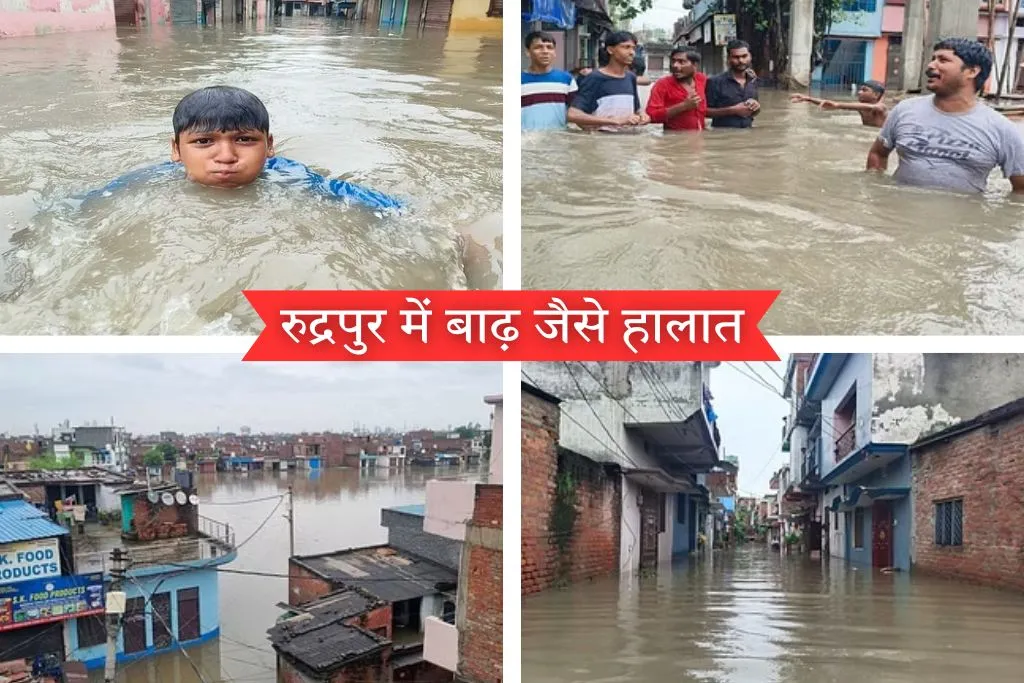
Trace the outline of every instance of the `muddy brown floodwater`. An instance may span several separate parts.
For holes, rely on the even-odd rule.
[[[1024,318],[1024,202],[1008,197],[1009,184],[995,171],[986,197],[966,197],[904,187],[864,173],[866,154],[878,130],[862,127],[856,114],[822,112],[811,106],[791,104],[784,92],[763,91],[763,110],[753,130],[664,135],[655,125],[638,135],[596,136],[575,132],[525,134],[522,155],[523,287],[528,289],[587,288],[636,289],[782,289],[782,294],[760,327],[773,334],[1023,334]]]
[[[290,484],[294,487],[296,553],[302,555],[386,543],[388,530],[380,525],[380,508],[424,503],[426,480],[442,477],[479,478],[477,471],[452,468],[409,468],[405,473],[380,471],[365,473],[351,469],[327,469],[317,473],[222,473],[199,476],[200,514],[231,525],[239,542],[253,534],[276,506],[276,500],[247,504],[246,501],[282,495]],[[288,601],[287,579],[222,572],[219,577],[221,637],[186,650],[207,682],[276,683],[276,659],[265,633],[282,613],[276,603]],[[288,526],[282,505],[253,541],[240,549],[237,560],[225,565],[224,569],[288,575]],[[135,661],[120,667],[117,683],[204,683],[195,673],[185,656],[179,652]],[[90,672],[90,683],[102,683],[103,669]]]
[[[439,31],[390,31],[318,17],[287,17],[265,26],[156,26],[145,29],[60,34],[0,41],[0,266],[0,332],[8,334],[255,334],[263,326],[239,292],[243,289],[439,289],[500,287],[501,252],[501,37]],[[406,216],[384,216],[315,198],[301,189],[257,184],[232,193],[194,186],[183,180],[133,185],[80,210],[72,199],[132,170],[168,160],[172,112],[179,99],[195,88],[217,84],[237,85],[253,91],[267,104],[278,154],[305,163],[329,177],[344,178],[396,196],[407,204]],[[464,235],[478,244],[464,264]]]
[[[859,683],[961,683],[968,681],[1019,682],[1024,638],[1024,596],[918,575],[884,574],[868,569],[853,570],[836,559],[826,565],[800,557],[782,557],[762,547],[746,547],[715,554],[713,566],[704,558],[678,564],[672,572],[621,585],[618,578],[603,579],[524,598],[522,619],[523,680],[532,683]]]

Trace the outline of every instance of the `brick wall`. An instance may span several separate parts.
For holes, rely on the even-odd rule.
[[[132,504],[134,529],[140,541],[151,541],[157,539],[188,537],[197,529],[198,513],[197,508],[192,505],[180,506],[176,504],[171,505],[157,504],[151,504],[145,494],[140,494],[135,496]]]
[[[605,475],[600,466],[579,456],[563,456],[562,468],[570,467],[576,482],[577,514],[571,537],[563,555],[557,543],[551,525],[559,466],[558,441],[559,407],[554,404],[524,392],[522,398],[521,446],[522,450],[522,591],[524,595],[542,591],[561,580],[576,581],[615,572],[618,568],[621,509],[621,481],[616,475]]]
[[[460,600],[465,600],[465,619],[459,629],[459,658],[458,671],[461,678],[474,683],[502,683],[502,619],[503,607],[502,584],[501,517],[503,490],[501,485],[478,485],[476,491],[473,520],[467,535],[466,551],[467,557],[462,570],[467,573],[465,580],[460,576]]]
[[[554,499],[560,409],[557,405],[523,392],[521,400],[522,515],[522,556],[521,565],[523,594],[531,594],[542,590],[554,584],[557,556],[557,549],[549,539],[549,521]]]
[[[334,590],[330,582],[289,560],[289,595],[288,604],[295,606],[301,605],[328,594]]]
[[[365,614],[357,616],[345,621],[345,625],[357,626],[390,640],[392,636],[392,607],[390,603],[372,610]]]
[[[330,680],[331,683],[389,683],[391,679],[387,665],[387,650],[383,657],[379,655],[361,662],[350,664],[332,676]]]
[[[1024,509],[1024,416],[1018,416],[991,427],[982,427],[916,451],[913,456],[914,523],[913,546],[913,569],[997,587],[1024,590],[1024,527],[1020,522],[1020,511]],[[952,498],[963,498],[963,545],[959,547],[939,546],[934,543],[935,527],[934,502]]]

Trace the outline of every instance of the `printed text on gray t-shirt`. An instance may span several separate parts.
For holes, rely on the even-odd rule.
[[[979,102],[972,110],[959,114],[946,113],[933,106],[934,95],[905,100],[896,105],[890,113],[879,135],[881,142],[889,149],[895,149],[899,157],[899,165],[894,176],[901,183],[960,192],[984,192],[988,176],[995,167],[1000,167],[1006,177],[1024,175],[1024,139],[1015,124],[993,109]]]

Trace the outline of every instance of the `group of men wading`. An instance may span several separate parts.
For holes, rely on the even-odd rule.
[[[978,99],[993,68],[991,51],[976,40],[954,38],[937,42],[925,73],[929,96],[909,98],[889,108],[884,101],[885,89],[881,82],[867,81],[860,86],[855,103],[824,100],[801,94],[792,96],[791,101],[812,103],[825,110],[857,111],[863,125],[881,129],[868,154],[867,170],[885,172],[893,150],[900,159],[894,178],[903,183],[958,192],[985,192],[990,171],[999,166],[1016,192],[1024,192],[1024,138],[1015,124]],[[756,74],[752,69],[749,44],[737,39],[727,45],[728,70],[710,78],[700,71],[701,53],[681,46],[670,53],[670,73],[653,83],[646,107],[641,106],[637,75],[630,69],[638,43],[629,32],[614,32],[604,39],[607,64],[586,74],[579,82],[567,72],[553,68],[557,49],[554,37],[537,30],[527,35],[524,42],[530,64],[521,79],[522,130],[565,130],[570,123],[585,130],[612,133],[634,132],[651,123],[661,124],[665,131],[703,131],[709,118],[714,129],[751,128],[761,111]]]

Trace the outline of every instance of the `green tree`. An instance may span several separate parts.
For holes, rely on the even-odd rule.
[[[653,5],[653,0],[609,0],[609,10],[612,19],[615,23],[631,21],[641,14],[651,9]]]
[[[143,465],[148,468],[162,468],[166,461],[166,457],[159,447],[154,447],[143,456]]]
[[[63,459],[58,459],[54,454],[33,458],[29,462],[30,469],[39,470],[57,470],[76,469],[84,466],[84,460],[81,456],[73,455]]]
[[[159,443],[151,449],[150,453],[156,452],[162,457],[164,461],[173,462],[176,460],[179,451],[172,445],[168,443]]]
[[[789,17],[791,9],[791,0],[738,0],[738,34],[750,42],[756,67],[765,68],[770,60],[772,67],[772,74],[785,85],[783,77],[789,66]],[[816,0],[814,4],[814,34],[812,48],[813,55],[821,54],[823,41],[834,23],[843,19],[845,0]]]

